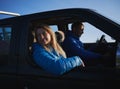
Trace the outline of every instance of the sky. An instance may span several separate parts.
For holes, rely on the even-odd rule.
[[[46,11],[59,9],[72,8],[87,8],[92,9],[101,14],[111,19],[119,24],[120,24],[120,0],[1,0],[0,3],[0,11],[6,11],[10,12],[19,13],[21,15],[23,15],[35,13]],[[101,33],[98,29],[98,31],[95,30],[96,28],[90,25],[85,23],[85,31],[81,38],[84,42],[90,41],[94,41],[96,40],[94,36],[96,36],[96,38],[100,38],[101,34],[99,33]],[[8,17],[9,17],[11,16],[5,15],[0,15],[0,19]],[[111,40],[111,38],[109,37],[106,38],[109,40]]]

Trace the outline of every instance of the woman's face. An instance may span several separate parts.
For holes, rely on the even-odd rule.
[[[37,37],[39,43],[43,45],[48,45],[49,44],[51,40],[51,36],[50,35],[47,31],[42,28],[38,28],[36,33]]]

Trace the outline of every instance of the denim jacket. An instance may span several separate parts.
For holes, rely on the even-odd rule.
[[[49,52],[44,49],[40,44],[36,43],[34,43],[33,46],[33,57],[36,64],[41,67],[48,72],[56,75],[61,75],[66,72],[69,71],[74,68],[81,65],[82,61],[78,56],[76,56],[68,58],[64,58],[63,56],[59,55],[54,51],[56,50],[52,50],[52,52]]]

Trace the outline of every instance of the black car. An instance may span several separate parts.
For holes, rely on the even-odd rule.
[[[0,20],[0,89],[31,89],[69,89],[92,88],[96,89],[113,88],[118,87],[119,89],[120,75],[120,58],[117,57],[118,45],[120,41],[120,26],[119,24],[100,14],[90,9],[84,8],[67,8],[69,9],[64,9],[48,11],[26,15],[15,17],[8,18]],[[88,23],[105,33],[115,40],[114,42],[109,42],[105,43],[105,47],[101,47],[101,53],[103,54],[109,51],[108,51],[104,49],[109,48],[110,52],[111,57],[109,61],[112,64],[106,67],[99,66],[101,67],[90,66],[83,68],[77,68],[70,71],[60,76],[55,76],[51,74],[47,73],[41,68],[40,68],[35,64],[31,55],[31,46],[34,41],[34,38],[32,33],[34,25],[38,23],[45,23],[51,26],[56,26],[56,27],[64,32],[68,30],[68,25],[76,21],[80,21]],[[87,49],[90,45],[95,44],[97,43],[95,42],[93,43],[84,43],[86,48]],[[102,41],[104,37],[104,36],[101,35],[101,39],[99,40],[103,45]],[[106,64],[108,63],[107,61]]]

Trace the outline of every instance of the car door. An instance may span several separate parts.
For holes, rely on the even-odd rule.
[[[14,37],[18,35],[16,34],[15,33],[15,32],[11,25],[10,26],[8,25],[3,26],[3,25],[1,26],[0,24],[0,88],[3,89],[11,89],[9,88],[13,89],[16,88],[17,82],[17,73],[16,75],[17,71],[17,56],[14,56],[15,51],[16,47],[15,45],[17,44],[14,43],[15,41]],[[17,40],[17,37],[16,38]]]

